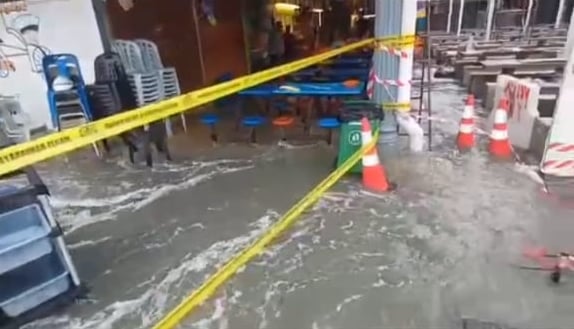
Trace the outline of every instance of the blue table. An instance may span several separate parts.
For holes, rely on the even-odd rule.
[[[350,88],[346,86],[341,82],[326,82],[324,83],[289,83],[279,86],[273,93],[277,95],[296,96],[323,97],[322,96],[340,97],[351,96],[358,96],[363,94],[365,87],[365,82],[359,82],[358,86]]]
[[[330,68],[324,69],[315,68],[313,69],[308,69],[297,72],[291,75],[292,78],[297,79],[305,80],[320,79],[332,80],[334,82],[342,81],[351,79],[366,80],[368,76],[369,70],[368,68],[346,68],[334,69]]]
[[[370,58],[352,57],[344,57],[340,58],[337,58],[325,61],[325,62],[320,63],[320,65],[324,65],[323,64],[331,66],[363,66],[367,65],[368,66],[370,64],[371,60]]]
[[[239,92],[239,95],[244,96],[266,97],[277,96],[295,96],[318,97],[330,96],[333,97],[359,96],[363,94],[365,87],[365,82],[360,82],[357,87],[350,88],[345,86],[342,82],[323,82],[321,83],[287,83],[279,85],[264,84]]]
[[[273,92],[277,89],[277,85],[268,83],[270,84],[262,84],[255,87],[244,90],[239,92],[238,95],[243,96],[269,97],[270,97],[274,96]]]
[[[303,120],[305,132],[309,132],[309,127],[310,117],[313,107],[314,100],[321,97],[359,97],[363,95],[365,90],[366,82],[361,82],[355,87],[347,87],[341,82],[323,82],[321,83],[295,83],[273,84],[264,84],[239,92],[240,96],[256,97],[269,98],[275,96],[285,96],[312,97],[311,101],[307,103],[309,107],[305,113]]]

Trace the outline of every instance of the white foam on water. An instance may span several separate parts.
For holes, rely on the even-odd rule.
[[[285,141],[279,141],[277,145],[278,146],[285,149],[289,150],[300,149],[306,149],[313,148],[321,144],[319,143],[311,143],[295,145]]]
[[[214,309],[211,315],[207,318],[201,319],[195,322],[191,327],[201,329],[209,329],[214,328],[213,324],[217,324],[216,328],[220,329],[224,329],[228,328],[228,319],[224,316],[226,308],[227,300],[226,294],[223,295],[225,296],[217,298],[213,303],[214,305]]]
[[[58,220],[64,225],[66,233],[70,233],[88,225],[92,225],[101,222],[119,219],[117,214],[122,211],[136,211],[147,206],[161,198],[163,198],[174,192],[188,189],[198,184],[214,178],[219,175],[233,173],[254,168],[253,164],[245,166],[232,168],[218,168],[206,173],[187,177],[178,183],[160,185],[152,187],[146,187],[120,195],[104,198],[96,198],[92,199],[88,198],[74,200],[53,198],[52,203],[58,208],[72,207],[93,208],[103,207],[112,209],[95,215],[91,215],[91,210],[72,213],[65,216],[59,216]]]
[[[366,190],[361,190],[360,193],[365,196],[370,196],[368,197],[380,199],[382,200],[387,199],[391,196],[390,195],[388,192],[382,193],[377,193]]]
[[[354,224],[354,221],[350,220],[348,220],[350,221],[346,224],[340,227],[343,230],[348,230],[352,228],[353,228]]]
[[[60,191],[56,191],[52,199],[52,204],[55,208],[72,207],[84,207],[88,208],[105,207],[110,207],[137,199],[148,193],[153,187],[133,189],[136,182],[141,185],[142,179],[141,175],[145,174],[146,178],[155,177],[160,177],[161,174],[185,173],[184,180],[194,175],[202,169],[217,167],[212,170],[221,170],[220,166],[233,165],[237,165],[234,167],[243,167],[253,165],[252,161],[248,160],[240,160],[225,159],[219,160],[178,164],[161,164],[156,167],[137,170],[103,172],[104,176],[113,179],[114,186],[110,186],[103,192],[106,197],[90,197],[86,194],[93,194],[93,185],[99,183],[102,177],[87,177],[87,179],[93,179],[93,182],[80,182],[77,178],[65,177],[48,177],[48,185],[55,185]],[[125,177],[121,180],[116,177],[122,174],[130,177]]]
[[[179,226],[174,229],[172,234],[169,237],[165,238],[160,242],[146,243],[143,247],[143,249],[148,250],[157,249],[162,248],[169,245],[181,234],[193,229],[197,229],[202,230],[205,228],[203,224],[199,223],[194,223],[194,224],[184,227]]]
[[[514,170],[519,173],[526,175],[529,178],[534,182],[540,185],[545,185],[544,181],[540,175],[538,174],[539,166],[528,165],[520,163],[515,163]]]
[[[355,195],[351,193],[331,192],[327,192],[319,199],[313,208],[313,211],[322,212],[338,213],[342,213],[355,208],[354,202],[356,201]]]
[[[144,188],[136,190],[128,191],[115,196],[110,196],[102,198],[81,198],[77,199],[69,198],[62,198],[58,195],[51,197],[51,203],[53,207],[57,209],[60,208],[77,207],[88,208],[111,207],[118,205],[137,199],[142,198],[153,190],[153,188]]]
[[[87,246],[93,246],[110,240],[113,238],[110,236],[106,236],[101,238],[93,240],[84,240],[74,243],[69,243],[67,244],[68,248],[72,250]]]
[[[361,294],[357,294],[346,298],[340,303],[336,306],[336,312],[341,312],[346,305],[354,301],[361,299],[364,296]]]
[[[252,230],[243,235],[227,240],[216,242],[206,249],[197,254],[190,254],[180,261],[176,267],[170,269],[164,274],[159,273],[154,276],[163,278],[158,282],[152,282],[146,281],[151,287],[136,298],[130,300],[118,301],[106,306],[103,310],[88,318],[53,317],[28,325],[26,329],[31,329],[40,323],[46,325],[58,323],[60,329],[103,329],[122,328],[124,321],[137,322],[141,323],[133,328],[147,328],[154,324],[160,317],[164,315],[180,301],[182,292],[192,291],[203,279],[207,275],[206,271],[211,271],[229,260],[270,227],[274,220],[276,212],[269,210],[264,216],[249,224]],[[217,319],[221,318],[222,307],[216,309],[215,315],[209,318]],[[190,280],[196,281],[194,284]]]

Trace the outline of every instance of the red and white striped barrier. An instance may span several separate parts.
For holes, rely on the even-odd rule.
[[[542,164],[542,172],[558,176],[569,175],[567,176],[574,175],[574,144],[558,143],[550,143],[547,147],[546,151],[547,159],[544,160]]]
[[[374,87],[375,83],[380,85],[391,86],[404,87],[402,86],[412,85],[412,80],[404,81],[388,79],[382,79],[375,74],[375,73],[372,67],[369,73],[369,78],[367,84],[366,90],[367,92],[367,96],[372,99],[374,91]]]
[[[406,59],[408,58],[411,53],[412,55],[412,51],[410,52],[400,49],[382,45],[378,48],[392,55]]]

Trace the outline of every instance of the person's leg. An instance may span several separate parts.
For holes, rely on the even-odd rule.
[[[279,56],[274,54],[269,56],[270,60],[270,66],[273,67],[278,65],[279,60]]]

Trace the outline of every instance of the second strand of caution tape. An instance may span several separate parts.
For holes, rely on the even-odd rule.
[[[283,233],[296,222],[300,215],[310,207],[330,188],[357,163],[361,160],[363,154],[374,147],[379,133],[375,132],[375,137],[371,143],[357,151],[338,168],[334,171],[288,211],[284,215],[281,219],[268,230],[256,241],[234,257],[211,276],[196,290],[188,297],[183,300],[177,307],[170,312],[153,327],[153,329],[172,329],[179,325],[190,313],[216,293],[218,289],[235,275],[239,269],[246,265],[254,258],[261,254],[270,243]]]

